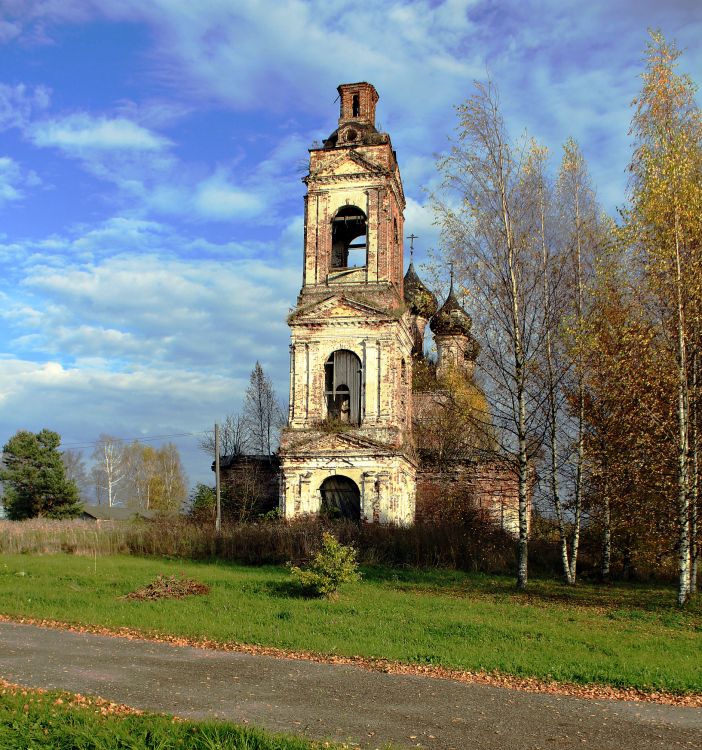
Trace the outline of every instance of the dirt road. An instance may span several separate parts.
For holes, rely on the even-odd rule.
[[[372,749],[390,743],[397,747],[421,747],[439,750],[478,748],[486,750],[536,750],[578,748],[598,750],[635,750],[687,748],[702,750],[702,710],[641,703],[586,700],[412,676],[402,676],[367,671],[360,668],[201,649],[0,622],[0,677],[23,685],[99,695],[110,700],[151,711],[171,713],[190,718],[215,717],[314,738],[348,742]]]

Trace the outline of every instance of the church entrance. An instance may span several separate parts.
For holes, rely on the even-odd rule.
[[[321,499],[320,514],[332,518],[341,518],[356,521],[360,521],[360,490],[354,481],[344,476],[336,475],[326,478],[320,487]]]

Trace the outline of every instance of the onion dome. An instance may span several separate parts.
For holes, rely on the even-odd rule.
[[[404,301],[408,306],[411,313],[427,320],[435,314],[438,307],[438,302],[434,294],[421,281],[414,268],[412,260],[404,277]]]
[[[480,352],[480,345],[472,335],[470,335],[468,344],[464,350],[464,358],[469,361],[474,362],[477,358]]]
[[[455,296],[453,289],[453,280],[452,278],[449,294],[445,302],[431,320],[430,325],[432,332],[439,336],[444,335],[457,335],[470,336],[470,330],[472,326],[472,319],[461,306]]]

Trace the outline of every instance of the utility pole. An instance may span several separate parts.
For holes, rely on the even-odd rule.
[[[216,516],[215,529],[218,534],[221,530],[221,499],[220,476],[220,443],[219,424],[215,422],[214,432],[215,454],[215,467],[216,489]]]

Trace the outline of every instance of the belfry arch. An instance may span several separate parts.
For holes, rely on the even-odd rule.
[[[331,269],[335,270],[367,266],[367,217],[364,211],[354,205],[346,205],[338,210],[332,220],[332,248]]]
[[[325,396],[328,418],[352,425],[361,425],[362,377],[362,363],[358,356],[350,350],[342,349],[334,352],[329,356],[325,364]]]

